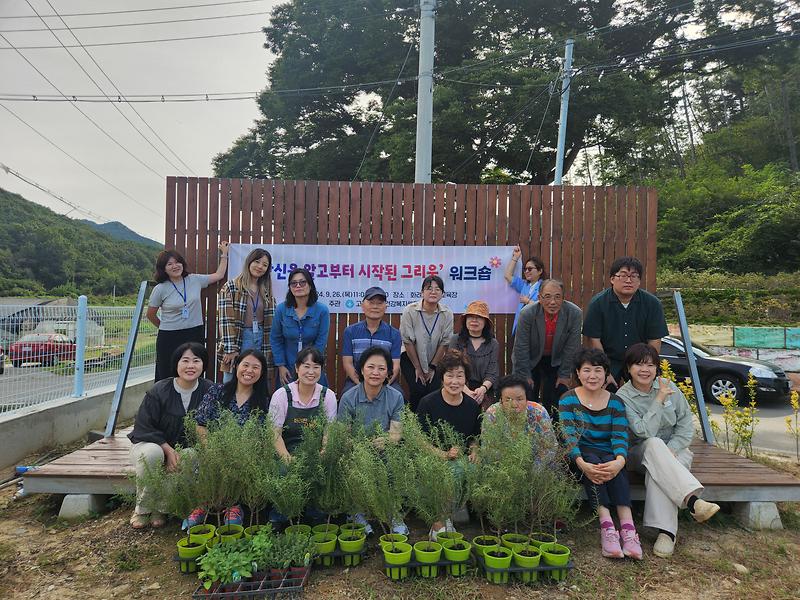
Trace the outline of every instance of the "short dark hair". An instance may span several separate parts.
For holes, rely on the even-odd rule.
[[[315,346],[309,345],[302,349],[298,354],[295,361],[295,368],[297,369],[309,356],[313,362],[320,365],[324,368],[325,362],[325,358],[322,352]]]
[[[530,262],[534,264],[536,268],[540,271],[539,279],[542,280],[547,279],[547,275],[544,263],[540,257],[536,256],[531,256],[525,261],[524,265]],[[524,270],[523,272],[523,280],[524,278]]]
[[[423,291],[433,283],[437,284],[443,293],[445,291],[443,279],[437,275],[429,275],[423,279],[421,289]]]
[[[467,380],[469,380],[471,375],[471,368],[470,361],[466,353],[456,349],[450,349],[445,352],[437,367],[438,372],[440,377],[443,377],[446,372],[462,367],[463,369]]]
[[[368,359],[374,356],[380,356],[385,359],[387,366],[387,381],[393,376],[393,363],[391,355],[388,350],[380,346],[372,346],[363,352],[359,358],[357,369],[357,373],[360,381],[364,382],[363,368]]]
[[[577,373],[584,364],[588,364],[592,366],[602,366],[607,376],[611,370],[610,361],[607,355],[603,351],[596,348],[581,348],[574,357],[574,371]]]
[[[288,306],[295,307],[297,306],[296,300],[291,292],[291,283],[292,277],[299,273],[304,276],[309,286],[309,292],[308,305],[310,306],[316,303],[318,299],[318,293],[315,286],[312,274],[306,268],[298,267],[289,272],[287,279],[287,288],[286,303]]]
[[[658,351],[652,346],[646,343],[637,343],[628,348],[624,356],[624,362],[626,370],[632,365],[644,363],[649,358],[653,365],[658,366],[660,361]]]
[[[612,264],[609,270],[609,276],[612,277],[616,275],[622,268],[627,268],[635,271],[639,274],[640,278],[643,276],[643,265],[637,258],[629,256],[624,256],[616,259]]]
[[[169,277],[166,272],[165,268],[168,261],[173,258],[183,266],[182,276],[184,278],[190,274],[187,263],[183,256],[175,250],[163,250],[158,255],[156,260],[154,278],[156,282],[161,283],[167,281]]]
[[[530,401],[533,395],[532,390],[527,380],[523,377],[518,375],[511,374],[500,378],[496,387],[498,400],[500,398],[504,389],[514,387],[521,387],[525,392],[526,399]]]
[[[177,347],[173,353],[171,358],[172,374],[173,377],[178,377],[177,368],[180,359],[187,350],[192,352],[192,354],[201,359],[203,364],[203,372],[206,371],[208,364],[208,352],[204,345],[197,342],[186,342]]]

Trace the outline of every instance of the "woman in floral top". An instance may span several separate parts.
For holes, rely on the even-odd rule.
[[[501,379],[497,386],[500,402],[489,407],[484,414],[484,420],[493,423],[496,419],[496,413],[502,409],[509,422],[522,424],[524,419],[524,430],[527,434],[540,436],[556,444],[556,439],[553,430],[551,419],[545,408],[541,404],[528,400],[529,394],[529,387],[527,381],[517,375],[510,375]]]

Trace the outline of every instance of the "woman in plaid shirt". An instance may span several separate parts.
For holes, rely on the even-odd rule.
[[[271,272],[272,258],[267,250],[259,248],[250,252],[246,257],[241,274],[224,284],[218,295],[218,313],[220,336],[217,349],[217,358],[220,369],[223,373],[223,382],[229,382],[233,377],[233,365],[239,354],[249,349],[257,350],[263,353],[267,359],[268,375],[268,382],[274,381],[272,354],[270,344],[270,334],[275,306],[275,300],[272,294]]]

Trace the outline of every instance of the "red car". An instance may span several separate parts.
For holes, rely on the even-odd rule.
[[[36,362],[46,365],[55,365],[61,360],[74,360],[76,352],[76,345],[63,334],[47,333],[32,333],[24,336],[14,343],[10,345],[8,353],[12,363],[15,368],[21,367],[24,362]]]

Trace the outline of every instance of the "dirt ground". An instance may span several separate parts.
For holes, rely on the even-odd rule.
[[[364,600],[378,598],[424,598],[453,600],[468,599],[589,598],[728,599],[732,598],[763,599],[798,598],[800,588],[800,503],[780,505],[784,526],[782,531],[748,531],[737,524],[724,510],[708,524],[698,525],[682,514],[676,555],[668,561],[651,555],[652,537],[644,535],[645,561],[602,559],[594,525],[569,531],[558,540],[571,547],[576,569],[560,585],[498,586],[474,576],[457,579],[442,575],[431,581],[416,579],[401,583],[391,583],[381,572],[379,554],[373,551],[363,565],[345,571],[340,567],[313,571],[305,597]],[[198,583],[194,575],[180,575],[172,558],[179,535],[176,521],[161,530],[132,531],[127,523],[131,508],[112,504],[110,511],[76,523],[59,522],[56,517],[61,497],[40,494],[12,502],[13,486],[0,491],[0,598],[21,599],[69,599],[92,600],[120,598],[165,599],[190,598]],[[792,461],[781,460],[770,463],[800,476],[800,467]],[[421,523],[412,522],[412,540],[422,539],[424,532]],[[479,533],[477,526],[461,529],[469,535]],[[635,506],[637,522],[641,521],[641,505]]]

